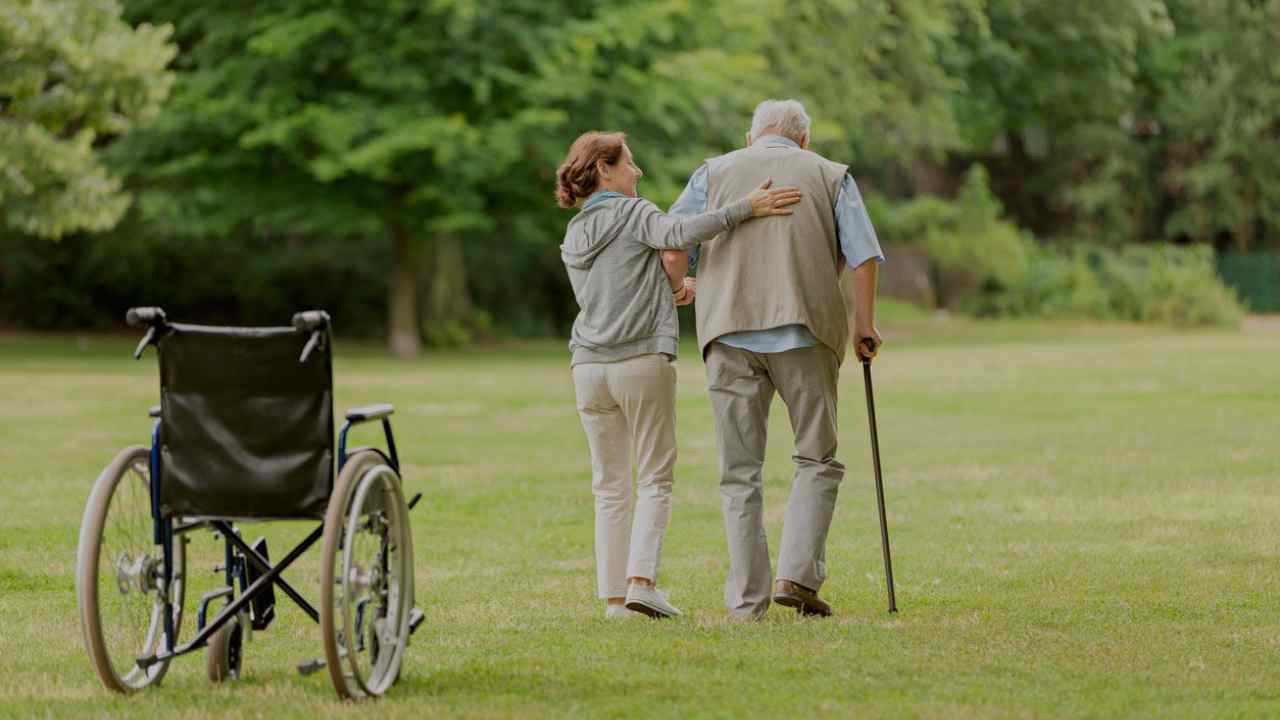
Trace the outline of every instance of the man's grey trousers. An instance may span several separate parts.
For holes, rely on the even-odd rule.
[[[778,353],[758,353],[713,342],[707,348],[705,359],[720,456],[720,492],[731,566],[725,589],[725,602],[730,611],[739,616],[759,616],[768,609],[772,588],[771,564],[763,519],[763,464],[765,455],[769,409],[775,390],[786,405],[794,434],[796,472],[784,522],[777,576],[816,591],[820,589],[826,577],[825,545],[844,468],[835,458],[837,446],[837,390],[839,363],[834,352],[822,344]]]

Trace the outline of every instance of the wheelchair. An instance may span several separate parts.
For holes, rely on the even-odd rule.
[[[204,648],[208,679],[218,683],[239,677],[247,634],[266,629],[275,616],[276,588],[320,625],[325,657],[298,666],[304,675],[326,667],[339,697],[354,699],[381,696],[397,681],[409,639],[424,617],[414,606],[413,546],[408,514],[422,495],[405,502],[391,423],[392,405],[376,405],[348,410],[334,449],[330,318],[323,310],[295,314],[291,327],[238,328],[169,323],[161,308],[132,308],[125,317],[131,327],[147,328],[134,359],[154,344],[160,360],[161,404],[150,411],[155,420],[148,446],[127,447],[97,476],[82,520],[77,555],[77,598],[84,642],[98,676],[108,689],[128,694],[161,682],[172,659]],[[223,542],[222,585],[198,599],[193,637],[180,644],[188,582],[187,548],[194,530],[211,529]],[[245,543],[236,522],[265,520],[318,520],[322,523],[273,566],[264,541]],[[323,541],[318,610],[282,577],[283,572],[317,541]],[[377,421],[382,425],[386,448],[347,448],[347,432],[357,424]]]

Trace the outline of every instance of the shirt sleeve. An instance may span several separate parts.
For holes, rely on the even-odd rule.
[[[854,269],[873,257],[882,263],[885,259],[856,183],[851,175],[846,174],[842,182],[834,208],[837,231],[841,251],[849,268]]]
[[[708,201],[708,168],[704,162],[693,174],[679,197],[669,210],[669,214],[676,216],[687,216],[700,214],[705,212]],[[696,265],[700,250],[696,246],[688,250],[689,262],[688,268],[691,273],[696,269]]]
[[[640,200],[635,210],[636,215],[633,224],[636,239],[643,244],[656,250],[687,250],[714,237],[720,233],[731,229],[751,216],[752,208],[749,199],[744,199],[714,211],[687,217],[679,217],[662,212],[657,206],[646,200]]]

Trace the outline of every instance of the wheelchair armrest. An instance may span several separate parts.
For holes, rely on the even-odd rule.
[[[346,413],[346,420],[354,423],[382,419],[390,416],[394,412],[394,408],[392,404],[377,404],[349,409]]]
[[[395,410],[392,404],[376,404],[349,409],[346,414],[346,422],[339,433],[338,444],[338,468],[340,472],[349,454],[346,449],[346,440],[348,431],[357,423],[373,420],[381,420],[387,445],[387,451],[385,456],[394,470],[398,473],[400,468],[389,417]]]

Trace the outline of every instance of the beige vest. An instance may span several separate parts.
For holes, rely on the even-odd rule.
[[[744,197],[770,177],[776,186],[799,186],[804,196],[791,215],[749,220],[701,245],[697,266],[698,285],[695,306],[698,338],[702,354],[714,339],[727,333],[768,329],[790,324],[804,324],[821,343],[831,348],[842,363],[848,341],[848,322],[839,283],[840,256],[833,208],[847,167],[808,151],[780,144],[758,144],[708,161],[708,210],[715,210]]]

